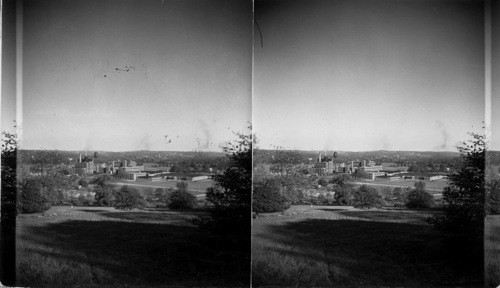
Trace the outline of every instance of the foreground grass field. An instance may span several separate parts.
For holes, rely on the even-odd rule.
[[[192,286],[249,286],[249,264],[245,265],[245,252],[224,244],[225,240],[199,231],[188,220],[206,213],[200,209],[187,212],[175,212],[166,210],[122,211],[113,208],[91,207],[53,207],[44,214],[20,215],[18,219],[17,262],[18,286],[59,286],[64,287],[77,284],[88,286],[102,285],[135,286],[171,285]]]
[[[309,287],[364,286],[432,287],[443,286],[482,287],[482,275],[470,276],[467,269],[456,268],[457,259],[447,254],[445,247],[445,239],[425,222],[425,218],[441,212],[437,211],[414,211],[402,209],[382,209],[360,210],[349,207],[315,206],[293,206],[283,214],[277,213],[260,215],[253,223],[252,252],[252,264],[253,286],[305,286]]]
[[[485,279],[486,287],[498,287],[500,284],[500,215],[491,215],[486,218],[485,227]]]

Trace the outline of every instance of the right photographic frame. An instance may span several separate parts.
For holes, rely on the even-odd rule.
[[[500,140],[495,132],[500,120],[494,108],[498,106],[498,49],[498,1],[422,1],[360,0],[348,1],[258,0],[254,2],[253,131],[257,140],[253,153],[252,286],[357,287],[362,286],[413,287],[497,287],[500,283],[500,240],[499,196]]]

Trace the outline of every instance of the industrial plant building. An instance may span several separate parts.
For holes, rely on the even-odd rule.
[[[375,180],[376,177],[397,177],[396,175],[407,173],[407,167],[398,167],[404,169],[394,169],[395,167],[391,167],[388,172],[383,165],[378,165],[373,161],[353,161],[349,164],[341,163],[334,163],[335,154],[333,152],[329,158],[326,152],[323,155],[321,151],[318,156],[318,160],[310,170],[310,174],[321,175],[329,175],[337,173],[357,174],[368,180]]]

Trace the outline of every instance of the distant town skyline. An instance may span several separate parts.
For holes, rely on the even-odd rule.
[[[386,150],[427,151],[456,151],[454,146],[470,138],[468,132],[483,133],[485,107],[484,72],[484,7],[482,1],[422,1],[358,0],[340,1],[264,0],[255,2],[255,18],[259,25],[262,37],[256,35],[254,57],[253,124],[262,148],[269,149],[275,146],[281,146],[289,149],[361,151]]]
[[[137,0],[62,0],[46,1],[26,0],[23,4],[23,116],[21,149],[36,149],[127,151],[137,150],[204,151],[220,151],[225,142],[235,139],[233,132],[245,132],[251,119],[252,15],[252,2],[244,0],[213,1]]]

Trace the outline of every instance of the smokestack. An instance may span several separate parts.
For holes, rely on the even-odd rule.
[[[363,167],[366,167],[366,160],[363,160]]]
[[[79,153],[79,162],[81,163],[82,162],[81,153]]]
[[[319,152],[319,158],[318,156],[319,161],[317,162],[321,162],[322,160],[321,156],[321,152]]]

